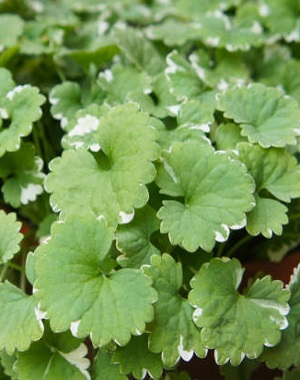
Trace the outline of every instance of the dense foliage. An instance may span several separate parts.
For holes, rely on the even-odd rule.
[[[211,349],[225,379],[247,379],[259,363],[282,370],[282,379],[299,379],[300,353],[300,267],[296,268],[289,285],[261,273],[246,282],[243,268],[248,262],[265,259],[279,262],[300,243],[300,139],[300,2],[295,0],[0,0],[0,324],[0,379],[98,380],[145,379],[189,379],[189,374],[181,371],[179,363],[197,356],[204,359]]]

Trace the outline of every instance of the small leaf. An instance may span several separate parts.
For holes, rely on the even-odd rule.
[[[19,232],[21,227],[21,223],[16,220],[16,213],[11,213],[7,214],[2,210],[0,210],[0,264],[6,263],[8,261],[20,250],[19,244],[23,237],[23,235]]]
[[[65,222],[55,223],[52,227],[52,238],[45,244],[40,245],[35,252],[36,260],[36,279],[34,286],[37,290],[36,295],[41,301],[41,308],[47,312],[52,328],[56,331],[64,331],[70,328],[75,336],[86,337],[89,333],[95,346],[104,346],[112,340],[123,346],[130,340],[131,334],[136,334],[145,330],[145,324],[153,319],[153,308],[152,304],[156,299],[156,293],[151,287],[151,280],[136,269],[123,269],[115,271],[108,263],[108,254],[112,241],[112,229],[107,227],[103,219],[97,220],[91,215],[86,215],[69,217]]]
[[[120,373],[119,367],[118,365],[113,363],[112,360],[112,354],[110,353],[100,349],[95,359],[94,364],[94,375],[95,375],[94,379],[97,380],[107,380],[111,379],[116,380],[126,380],[129,378],[128,377]]]
[[[154,306],[154,318],[149,327],[150,332],[149,341],[149,349],[155,353],[161,353],[163,363],[168,367],[173,367],[181,358],[188,362],[196,351],[197,356],[206,357],[206,350],[201,343],[200,332],[192,321],[193,308],[189,304],[187,300],[178,294],[182,284],[182,269],[180,263],[176,263],[172,257],[166,253],[161,257],[156,255],[151,257],[151,266],[144,267],[144,272],[153,278],[153,287],[158,291],[159,300]]]
[[[233,123],[225,123],[227,124],[222,124],[217,128],[215,137],[216,141],[217,148],[220,150],[234,150],[237,148],[237,144],[240,142],[247,141],[246,137],[241,136],[241,132],[239,126]]]
[[[189,301],[195,308],[194,321],[198,327],[202,328],[201,337],[204,345],[215,350],[216,363],[223,366],[229,359],[232,365],[239,365],[245,356],[251,359],[257,358],[261,353],[264,346],[275,346],[281,338],[281,330],[286,328],[288,324],[286,316],[290,310],[287,302],[289,298],[289,291],[283,288],[282,281],[271,281],[270,275],[256,280],[250,288],[242,295],[237,291],[242,279],[243,271],[237,259],[213,259],[208,263],[203,265],[198,273],[191,281],[192,290],[189,294]]]
[[[8,354],[13,354],[14,350],[17,349],[22,351],[27,350],[31,342],[40,339],[43,333],[43,326],[37,312],[37,300],[35,297],[26,295],[23,291],[7,281],[4,283],[0,283],[0,307],[1,311],[0,318],[0,350],[5,348]]]
[[[135,378],[141,380],[145,378],[148,372],[150,377],[157,380],[161,378],[163,368],[161,363],[160,356],[149,351],[147,342],[148,342],[147,335],[143,334],[143,335],[137,337],[133,337],[127,345],[118,349],[114,354],[113,359],[114,362],[120,364],[120,370],[122,374],[128,374],[132,373]]]
[[[1,14],[0,17],[0,26],[1,24],[0,33],[0,53],[5,47],[9,47],[15,45],[18,41],[18,40],[22,33],[23,32],[24,22],[18,15],[12,14]]]
[[[288,144],[296,144],[296,136],[300,135],[299,121],[300,117],[300,110],[297,101],[284,95],[281,91],[275,88],[267,87],[259,83],[255,83],[245,87],[236,87],[228,89],[218,96],[218,109],[224,112],[225,117],[233,119],[242,129],[241,136],[246,136],[251,143],[257,143],[266,149],[271,146],[278,147],[283,147]]]
[[[156,172],[152,162],[159,156],[159,149],[155,141],[157,134],[156,130],[151,126],[151,121],[148,115],[138,111],[136,104],[127,104],[114,108],[101,118],[98,128],[95,134],[95,138],[102,150],[91,153],[81,149],[76,151],[65,151],[61,158],[55,158],[50,164],[51,173],[46,177],[45,186],[46,190],[52,193],[50,200],[52,206],[55,211],[62,211],[67,214],[83,210],[88,213],[92,212],[97,217],[104,216],[110,224],[121,222],[124,215],[133,215],[134,208],[144,207],[148,199],[148,192],[145,184],[150,183],[154,179]]]
[[[291,310],[287,317],[288,321],[288,327],[283,331],[281,340],[278,345],[274,347],[266,348],[259,359],[265,362],[269,368],[274,368],[287,369],[294,366],[296,367],[300,365],[300,344],[299,333],[300,311],[300,304],[299,300],[300,294],[300,265],[295,269],[290,281],[288,288],[291,293],[291,297],[289,302]]]
[[[245,212],[250,211],[254,205],[252,194],[254,187],[253,179],[246,173],[246,168],[238,161],[232,160],[228,154],[216,152],[208,143],[193,141],[187,141],[183,143],[174,143],[170,151],[163,153],[163,163],[160,168],[157,179],[157,184],[161,189],[161,193],[169,195],[175,199],[163,201],[163,206],[158,213],[158,217],[162,220],[161,227],[161,232],[168,232],[172,244],[179,244],[188,251],[194,251],[199,247],[207,251],[211,250],[217,241],[221,242],[227,240],[229,233],[229,228],[238,229],[243,227],[246,222]],[[185,201],[175,200],[179,197],[183,197]]]
[[[154,254],[159,254],[159,250],[151,243],[151,234],[158,230],[160,224],[155,212],[149,205],[136,212],[133,221],[128,224],[119,226],[115,235],[117,247],[123,254],[117,258],[119,264],[123,267],[139,268],[144,264],[149,264],[151,256]]]

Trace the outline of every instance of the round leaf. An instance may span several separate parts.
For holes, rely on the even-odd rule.
[[[21,223],[16,220],[16,214],[12,213],[7,214],[2,210],[0,210],[0,264],[4,263],[8,261],[18,252],[20,248],[19,244],[23,237],[23,235],[19,232],[21,227]]]

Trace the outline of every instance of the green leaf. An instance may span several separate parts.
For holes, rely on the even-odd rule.
[[[109,104],[114,105],[120,104],[125,102],[128,98],[132,92],[141,92],[148,95],[151,91],[151,80],[149,76],[144,72],[140,71],[134,67],[130,66],[125,66],[120,64],[116,64],[111,69],[107,69],[99,74],[98,82],[100,86],[107,94],[106,100]]]
[[[0,17],[0,53],[4,48],[9,47],[15,45],[18,41],[18,40],[22,33],[23,32],[24,22],[18,15],[10,14],[1,14]]]
[[[112,354],[103,350],[99,350],[94,362],[94,379],[97,380],[126,380],[129,378],[128,377],[120,373],[119,366],[116,364],[112,363]]]
[[[37,290],[36,295],[41,301],[41,308],[46,311],[51,323],[52,328],[56,331],[63,331],[70,328],[74,335],[82,338],[90,334],[94,345],[102,346],[113,340],[122,346],[130,340],[131,334],[138,334],[145,330],[145,324],[153,319],[153,308],[152,304],[156,299],[156,293],[151,287],[151,280],[136,269],[123,269],[114,271],[110,264],[108,254],[112,241],[112,229],[107,227],[103,219],[97,221],[92,215],[75,216],[63,222],[54,223],[52,227],[52,238],[45,244],[40,245],[35,252],[36,258],[36,279],[34,286]]]
[[[244,87],[238,87],[230,88],[218,95],[218,109],[224,112],[224,116],[233,120],[240,125],[242,132],[242,136],[246,136],[251,143],[257,143],[266,149],[271,146],[278,147],[283,147],[288,144],[296,144],[296,138],[300,133],[299,125],[300,111],[297,101],[284,95],[281,91],[275,88],[267,87],[259,83],[255,83]]]
[[[28,136],[31,132],[33,122],[39,120],[42,114],[40,106],[45,102],[45,97],[39,93],[38,88],[27,85],[21,85],[15,86],[11,78],[10,72],[0,67],[0,79],[3,80],[3,90],[0,91],[0,157],[3,156],[6,151],[13,152],[19,149],[22,137]]]
[[[39,194],[43,193],[43,182],[45,175],[41,172],[43,165],[43,161],[37,156],[35,156],[35,147],[30,143],[23,143],[18,151],[5,153],[0,159],[0,178],[2,178],[4,182],[2,189],[5,201],[14,207],[18,207],[22,204],[27,204],[31,201],[35,200]]]
[[[146,71],[148,74],[153,75],[160,73],[164,68],[165,64],[162,58],[158,52],[149,40],[143,35],[141,31],[133,28],[120,26],[115,28],[114,33],[115,37],[120,48],[124,53],[129,62],[136,66],[136,68],[142,71]]]
[[[26,295],[23,291],[7,281],[4,283],[0,283],[0,307],[1,311],[0,318],[0,350],[5,348],[8,354],[13,354],[14,350],[17,349],[22,351],[27,350],[31,342],[40,339],[43,333],[43,327],[38,309],[37,300],[35,297]]]
[[[238,156],[240,160],[246,164],[249,172],[255,180],[256,184],[256,207],[249,213],[246,228],[250,234],[255,235],[261,233],[266,237],[271,237],[273,232],[279,235],[282,233],[282,225],[289,223],[286,215],[287,209],[280,201],[290,202],[292,198],[296,198],[300,196],[300,190],[299,186],[300,180],[300,168],[295,157],[290,154],[284,149],[274,148],[264,149],[257,145],[252,145],[248,143],[240,143],[238,146]],[[266,190],[276,198],[274,199],[265,198],[264,193]]]
[[[185,58],[176,51],[172,51],[166,58],[168,66],[165,71],[168,80],[170,85],[170,90],[172,94],[176,96],[179,101],[196,98],[200,96],[203,91],[205,86],[199,74],[201,75],[201,73],[197,73],[191,65],[187,62]]]
[[[261,279],[257,279],[243,295],[237,292],[244,272],[238,260],[234,259],[222,258],[224,259],[213,259],[208,263],[203,265],[200,270],[191,281],[192,290],[189,295],[189,301],[195,307],[194,320],[197,326],[201,328],[201,336],[204,345],[211,349],[215,349],[215,357],[217,364],[224,365],[229,359],[232,365],[239,365],[245,356],[251,359],[257,358],[261,353],[264,346],[275,346],[281,339],[281,330],[288,326],[286,315],[289,311],[288,299],[290,294],[288,290],[284,289],[282,281],[271,281],[271,277],[267,276]]]
[[[160,188],[161,193],[171,196],[174,200],[163,200],[163,206],[158,213],[158,217],[162,220],[161,227],[161,232],[168,232],[172,245],[178,244],[189,251],[194,251],[199,247],[207,251],[211,251],[217,241],[222,242],[228,239],[229,228],[236,229],[242,228],[246,222],[245,212],[250,211],[254,205],[254,199],[251,193],[255,190],[253,180],[246,172],[246,168],[240,161],[232,160],[228,154],[215,151],[207,142],[191,141],[174,143],[169,152],[163,152],[163,162],[158,172],[157,183]],[[178,198],[183,197],[183,202],[179,199]]]
[[[202,131],[208,133],[210,130],[210,125],[213,123],[214,119],[213,115],[214,109],[208,105],[198,100],[192,100],[186,102],[182,104],[179,110],[177,118],[178,125],[183,128],[188,128],[192,130]]]
[[[203,346],[201,342],[200,332],[195,325],[192,320],[193,309],[185,298],[181,297],[179,293],[182,283],[182,269],[180,263],[176,263],[172,257],[166,253],[161,257],[157,255],[151,257],[151,266],[144,267],[144,272],[153,278],[153,287],[158,291],[159,300],[154,306],[154,318],[149,327],[150,332],[149,341],[149,349],[155,353],[161,353],[163,363],[168,367],[173,367],[181,358],[186,361],[190,360],[195,352],[200,357],[205,357],[207,351]]]
[[[215,136],[217,148],[220,150],[236,150],[238,142],[248,141],[245,137],[241,136],[241,132],[239,126],[233,123],[227,123],[225,124],[220,124],[217,129],[216,132]]]
[[[155,212],[149,205],[137,211],[133,220],[133,221],[128,224],[119,226],[115,235],[117,247],[122,254],[117,259],[118,263],[123,267],[139,268],[144,264],[149,264],[151,256],[154,254],[159,254],[159,250],[151,243],[151,236],[155,231],[159,230],[159,226],[160,224]]]
[[[95,137],[101,148],[100,151],[91,153],[81,149],[77,151],[65,151],[61,158],[55,158],[49,165],[52,172],[46,177],[45,186],[46,190],[52,194],[50,200],[52,206],[55,211],[62,211],[67,214],[83,210],[87,213],[91,212],[98,217],[104,216],[110,224],[116,224],[117,222],[128,223],[133,217],[134,208],[142,208],[148,201],[148,192],[145,184],[150,183],[154,178],[156,173],[152,162],[158,157],[159,151],[158,146],[155,142],[157,132],[151,125],[151,120],[147,114],[138,111],[137,104],[127,104],[114,108],[101,118]]]
[[[54,379],[59,380],[76,380],[91,379],[87,369],[89,365],[89,360],[85,356],[87,353],[87,348],[81,341],[75,338],[68,332],[59,334],[55,334],[49,330],[40,341],[32,343],[30,347],[27,351],[18,353],[18,358],[14,366],[16,372],[19,380],[24,380],[41,379],[50,380]]]
[[[148,372],[150,377],[157,380],[161,379],[162,371],[162,364],[160,358],[160,356],[149,351],[148,346],[148,336],[144,334],[137,337],[133,337],[127,345],[123,347],[117,349],[113,356],[114,363],[118,363],[120,366],[120,370],[122,374],[128,374],[132,373],[135,378],[141,380],[145,378]]]
[[[287,317],[288,321],[288,327],[283,331],[281,340],[277,346],[265,349],[259,359],[265,362],[269,368],[274,368],[287,369],[294,366],[296,367],[300,365],[300,345],[299,332],[300,310],[300,304],[299,300],[300,294],[300,265],[295,270],[288,286],[288,288],[291,293],[291,297],[289,302],[290,308],[290,312]]]
[[[3,380],[9,379],[14,380],[18,380],[18,378],[16,373],[14,370],[14,365],[16,361],[17,357],[15,352],[13,355],[8,355],[6,351],[4,350],[2,351],[0,351],[0,361],[4,371],[5,375],[7,375],[7,377],[3,377],[3,379],[0,374],[0,379]],[[1,371],[0,373],[1,375]]]
[[[2,210],[0,210],[0,264],[6,263],[8,261],[18,252],[20,248],[19,244],[24,236],[19,232],[21,227],[21,223],[16,220],[16,213],[11,213],[7,214]]]

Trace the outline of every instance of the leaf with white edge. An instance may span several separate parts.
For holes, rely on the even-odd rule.
[[[278,201],[289,202],[294,198],[300,197],[300,166],[295,158],[284,149],[274,148],[264,149],[257,145],[252,145],[248,143],[240,143],[238,146],[238,156],[241,161],[245,163],[249,171],[256,183],[256,207],[249,213],[246,228],[250,234],[255,235],[261,233],[267,237],[271,237],[273,232],[276,234],[282,234],[282,224],[288,224],[287,207]],[[266,189],[271,194],[277,199],[271,199],[264,197],[263,193]]]
[[[19,232],[21,227],[21,223],[16,220],[16,213],[11,213],[7,214],[2,210],[0,210],[0,264],[6,263],[8,261],[20,250],[20,243],[23,237],[23,235]]]
[[[291,293],[291,297],[289,301],[290,308],[290,312],[287,317],[288,321],[288,327],[283,331],[281,340],[278,345],[274,347],[266,348],[259,359],[265,362],[269,368],[274,368],[287,369],[291,367],[296,367],[300,365],[300,342],[299,333],[300,311],[300,304],[299,300],[300,294],[300,265],[294,269],[293,277],[292,275],[288,288]]]
[[[163,207],[158,211],[158,216],[161,220],[161,232],[169,234],[170,241],[173,245],[178,244],[187,250],[192,252],[200,247],[207,251],[212,250],[216,241],[222,242],[228,239],[230,228],[237,229],[244,227],[246,220],[245,213],[254,207],[254,199],[252,195],[254,188],[254,181],[246,171],[246,167],[239,161],[231,159],[229,154],[215,151],[208,143],[190,140],[185,142],[174,143],[169,152],[163,152],[162,164],[159,169],[158,175],[156,180],[161,192],[175,198],[163,201]],[[180,198],[184,199],[183,203]]]
[[[217,364],[222,365],[230,360],[232,365],[239,365],[245,356],[251,359],[257,358],[261,353],[264,346],[275,346],[280,341],[281,331],[288,326],[287,315],[289,311],[288,301],[290,294],[288,290],[284,289],[281,281],[272,281],[270,275],[256,280],[244,294],[240,294],[238,290],[244,271],[237,259],[213,259],[208,263],[203,265],[191,281],[192,288],[188,298],[195,310],[193,319],[197,326],[201,328],[201,336],[203,343],[207,348],[215,349],[215,357]]]
[[[185,58],[180,54],[176,51],[172,51],[166,58],[168,66],[165,71],[166,76],[169,82],[170,90],[173,95],[180,101],[199,97],[203,92],[205,85],[199,75]]]
[[[38,88],[27,85],[21,85],[15,86],[11,78],[11,74],[6,69],[0,68],[0,78],[4,78],[4,83],[5,93],[2,89],[0,93],[0,128],[0,153],[0,157],[3,156],[6,151],[13,152],[19,149],[21,142],[21,138],[30,134],[32,129],[32,125],[35,121],[39,120],[42,115],[41,106],[45,101],[45,97],[39,93]]]
[[[0,17],[0,26],[1,24],[0,33],[0,53],[5,47],[9,47],[14,45],[17,44],[18,40],[22,33],[23,32],[24,22],[20,16],[12,14],[1,14]]]
[[[96,152],[100,150],[101,148],[97,140],[94,135],[97,130],[100,123],[99,119],[105,115],[108,112],[109,108],[107,105],[100,106],[93,104],[89,106],[76,112],[76,114],[71,120],[65,128],[67,132],[62,139],[62,145],[64,149],[68,149],[73,148],[77,149],[82,148]]]
[[[183,128],[189,128],[193,130],[204,131],[202,132],[208,133],[210,130],[210,125],[213,123],[214,119],[213,115],[214,109],[208,105],[204,104],[197,100],[192,100],[186,102],[182,104],[179,110],[177,118],[178,125]]]
[[[67,82],[67,81],[52,88],[49,96],[49,100],[51,104],[51,113],[54,119],[60,120],[62,128],[65,128],[70,120],[72,119],[76,112],[84,107],[82,103],[81,94],[81,89],[78,83],[74,82]]]
[[[237,146],[238,143],[242,142],[246,142],[247,140],[245,137],[241,136],[241,131],[238,125],[237,125],[233,123],[227,123],[225,124],[220,124],[217,129],[215,135],[216,145],[219,151],[220,150],[236,150]]]
[[[22,351],[27,350],[31,342],[40,339],[43,334],[43,326],[41,321],[37,312],[38,306],[38,300],[33,296],[26,295],[23,291],[7,281],[4,283],[0,283],[0,307],[1,311],[0,318],[0,349],[6,349],[7,353],[11,355],[15,349]]]
[[[160,73],[164,68],[165,64],[162,58],[156,49],[151,42],[144,36],[142,32],[136,29],[128,27],[119,26],[114,29],[114,35],[116,39],[119,46],[126,56],[127,59],[141,71],[146,71],[148,74],[153,75]]]
[[[113,362],[120,364],[120,372],[123,374],[128,374],[132,373],[135,379],[141,380],[146,378],[147,374],[153,379],[157,380],[161,379],[162,372],[163,370],[160,355],[151,352],[148,348],[148,336],[144,334],[137,337],[133,337],[127,345],[123,347],[117,349],[113,356]]]
[[[173,367],[181,358],[186,361],[190,361],[195,351],[198,357],[205,357],[207,352],[201,341],[200,331],[193,322],[192,317],[194,310],[185,298],[182,297],[178,294],[182,284],[182,271],[181,264],[176,262],[168,253],[161,256],[156,255],[151,257],[151,266],[144,266],[143,271],[153,279],[153,287],[157,290],[159,299],[154,306],[154,319],[149,325],[150,336],[149,337],[149,349],[155,353],[161,353],[163,363],[168,367]]]
[[[42,171],[43,163],[40,157],[35,156],[35,147],[30,143],[22,143],[19,150],[15,152],[6,152],[0,159],[0,178],[2,178],[4,183],[2,189],[5,201],[9,203],[14,207],[18,207],[22,204],[27,204],[30,202],[35,200],[43,191],[43,182],[45,175]]]
[[[147,94],[151,93],[152,89],[151,82],[151,78],[145,73],[132,66],[126,66],[119,64],[115,64],[111,69],[107,69],[99,74],[98,82],[100,86],[107,95],[106,102],[112,105],[116,105],[125,102],[130,94],[137,91],[142,93]]]
[[[181,46],[191,41],[199,39],[199,30],[202,26],[198,23],[194,22],[186,22],[181,20],[173,19],[168,18],[159,24],[149,25],[145,30],[147,37],[153,40],[162,40],[165,45],[172,47],[177,46]]]
[[[57,157],[49,165],[51,172],[45,179],[45,189],[52,194],[50,200],[52,206],[55,211],[62,211],[67,214],[83,210],[87,213],[91,212],[97,217],[104,216],[110,225],[119,222],[128,223],[123,215],[133,215],[134,208],[142,208],[148,201],[148,191],[145,185],[153,181],[156,174],[155,168],[151,161],[157,160],[159,153],[159,148],[155,141],[157,136],[157,131],[152,127],[149,115],[138,110],[137,104],[128,104],[111,109],[106,115],[101,118],[95,137],[101,148],[99,152],[88,152],[81,149],[76,151],[65,151],[61,158]]]
[[[149,205],[136,211],[134,218],[129,224],[118,226],[117,232],[115,234],[116,243],[118,250],[123,253],[117,259],[118,263],[123,267],[139,268],[144,264],[149,264],[151,256],[154,254],[159,254],[159,250],[151,243],[151,236],[155,231],[159,230],[160,221],[156,216],[156,213]]]
[[[223,11],[240,4],[240,0],[225,0],[221,2],[218,0],[201,0],[201,2],[194,0],[176,0],[176,6],[177,12],[181,17],[185,17],[194,19],[198,19],[200,15],[204,14],[208,12],[211,13],[218,11]]]
[[[113,363],[112,360],[112,354],[103,350],[100,349],[95,359],[94,364],[94,379],[97,380],[128,380],[128,377],[120,373],[119,367],[118,365]]]
[[[240,125],[242,131],[241,134],[247,137],[251,143],[257,143],[265,148],[272,147],[284,147],[288,144],[294,145],[296,142],[296,137],[300,135],[299,121],[300,117],[300,109],[297,101],[284,95],[281,90],[275,88],[267,87],[259,83],[255,83],[247,86],[229,88],[218,95],[218,103],[217,108],[224,112],[224,116],[233,120]]]
[[[87,370],[91,362],[85,357],[87,353],[87,347],[79,340],[73,337],[69,331],[58,334],[46,330],[45,334],[40,341],[32,343],[30,347],[27,351],[18,353],[18,358],[14,366],[14,369],[18,375],[18,380],[46,379],[44,380],[63,380],[67,379],[74,380],[90,380],[91,378]]]
[[[52,238],[45,243],[39,246],[35,252],[36,258],[36,280],[33,287],[37,290],[35,294],[41,300],[41,309],[46,311],[52,327],[55,331],[62,331],[71,328],[73,335],[82,338],[90,334],[94,346],[104,346],[112,340],[123,346],[130,340],[131,335],[144,331],[146,323],[153,319],[153,308],[152,304],[157,298],[156,293],[151,286],[151,279],[145,276],[141,271],[134,269],[123,269],[115,271],[107,263],[109,250],[112,242],[112,229],[108,227],[103,219],[97,220],[91,215],[76,215],[63,222],[55,223],[52,227]]]

